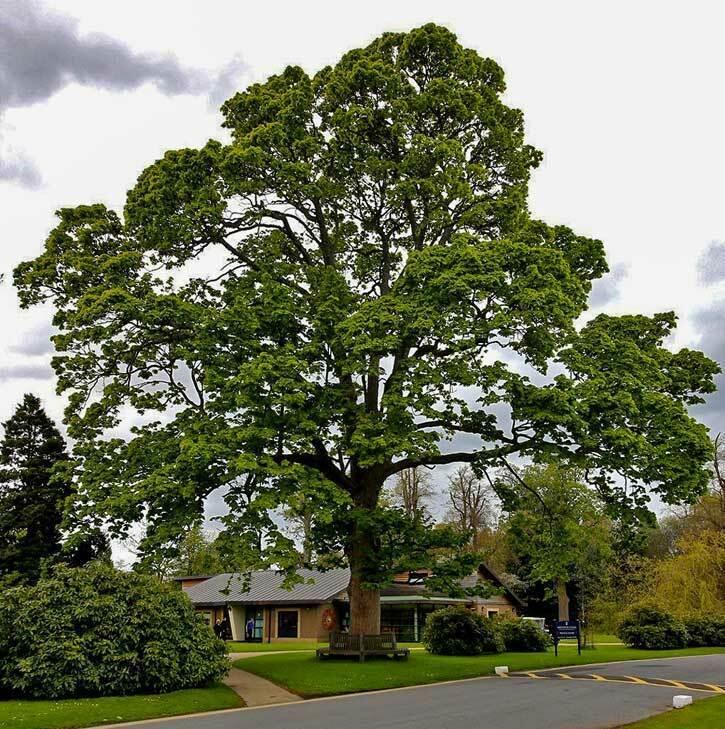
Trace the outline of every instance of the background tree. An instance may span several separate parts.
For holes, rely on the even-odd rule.
[[[200,524],[196,524],[185,533],[181,541],[178,555],[171,561],[169,574],[178,576],[183,575],[212,575],[225,571],[223,563],[215,544],[216,535],[205,531]]]
[[[675,315],[597,317],[577,330],[593,281],[607,271],[601,242],[531,219],[527,206],[528,180],[542,155],[525,142],[522,113],[503,104],[504,75],[497,63],[461,46],[450,31],[431,24],[406,33],[387,33],[311,76],[296,65],[231,97],[221,108],[231,141],[169,152],[143,172],[128,195],[123,217],[99,204],[63,209],[40,257],[16,267],[15,278],[23,307],[49,301],[55,308],[58,387],[70,398],[66,416],[86,510],[102,511],[115,535],[145,514],[149,520],[143,550],[161,549],[202,512],[205,497],[222,486],[234,507],[241,476],[251,472],[261,480],[254,506],[232,510],[226,529],[264,526],[268,533],[260,560],[292,572],[300,561],[294,542],[277,529],[271,515],[297,494],[325,491],[332,522],[317,525],[318,553],[343,553],[350,566],[351,632],[379,633],[379,586],[388,580],[405,543],[397,535],[416,531],[378,503],[386,480],[409,468],[469,462],[480,471],[501,467],[511,456],[555,458],[582,469],[607,502],[623,511],[645,510],[648,487],[668,503],[692,499],[704,489],[711,449],[705,429],[688,416],[687,407],[712,390],[717,366],[700,353],[663,347],[675,325]],[[136,429],[129,440],[108,433],[133,410],[166,416]],[[544,375],[555,362],[559,376],[532,381],[522,363]]]
[[[699,533],[688,533],[679,540],[675,554],[659,561],[652,560],[649,564],[648,578],[644,584],[646,591],[642,591],[639,596],[641,600],[653,602],[662,608],[680,617],[691,615],[706,616],[725,615],[725,533],[712,530],[706,530]]]
[[[725,534],[719,527],[719,521],[709,518],[718,514],[719,505],[715,495],[711,490],[686,509],[674,509],[658,521],[639,551],[617,554],[604,572],[601,588],[593,603],[593,618],[598,628],[613,632],[622,616],[631,606],[639,604],[654,606],[680,617],[709,617],[725,612]]]
[[[56,466],[68,459],[64,440],[54,423],[46,414],[39,399],[31,394],[26,394],[10,419],[3,423],[4,435],[0,447],[0,577],[14,576],[22,581],[34,581],[39,575],[42,561],[57,555],[61,548],[61,524],[63,520],[64,502],[73,490],[65,471],[53,470]]]
[[[447,515],[447,521],[453,524],[460,530],[470,535],[471,545],[475,548],[479,547],[485,532],[489,532],[493,525],[495,517],[492,501],[495,496],[489,484],[477,476],[470,466],[465,465],[458,468],[448,479],[449,511]]]
[[[528,466],[520,472],[507,472],[500,475],[497,485],[507,517],[507,532],[513,551],[523,562],[524,569],[530,581],[551,584],[557,599],[559,620],[570,620],[567,583],[576,581],[582,590],[593,594],[593,583],[598,583],[611,555],[611,538],[610,525],[601,502],[591,490],[581,482],[581,473],[549,464],[548,466]]]
[[[391,490],[392,503],[403,509],[407,516],[412,520],[419,521],[429,514],[429,505],[435,493],[431,472],[421,467],[415,467],[398,472]]]
[[[314,560],[314,522],[316,509],[313,503],[302,495],[292,500],[284,512],[285,519],[288,521],[290,530],[293,536],[301,544],[301,552],[300,556],[302,566],[310,566]]]
[[[70,534],[64,542],[56,561],[62,562],[71,567],[81,567],[89,563],[98,561],[112,563],[112,551],[110,542],[105,534],[101,529],[92,527],[84,530],[79,530]]]
[[[725,533],[725,438],[722,433],[718,433],[713,440],[713,457],[711,485],[709,491],[694,504],[692,516],[702,522],[702,528],[712,529],[721,533]]]

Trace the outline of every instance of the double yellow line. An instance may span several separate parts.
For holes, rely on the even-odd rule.
[[[517,672],[509,675],[517,677],[526,677],[539,680],[546,679],[579,680],[587,680],[601,682],[611,682],[666,687],[670,686],[682,689],[711,692],[725,695],[725,687],[703,682],[687,682],[670,679],[655,678],[651,679],[628,675],[616,676],[608,676],[597,674],[584,674],[550,673],[544,675],[533,671]]]

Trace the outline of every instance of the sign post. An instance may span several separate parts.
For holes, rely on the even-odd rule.
[[[577,638],[577,643],[578,655],[581,655],[581,637],[580,622],[578,621],[557,621],[553,624],[552,635],[554,641],[555,651],[555,655],[558,656],[558,645],[561,638]]]

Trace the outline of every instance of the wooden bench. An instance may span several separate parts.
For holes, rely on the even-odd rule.
[[[392,656],[395,660],[402,659],[408,659],[410,649],[398,647],[394,633],[385,633],[377,635],[353,635],[341,632],[334,632],[330,634],[328,647],[317,649],[316,654],[321,659],[329,657],[357,657],[361,663],[369,656]]]

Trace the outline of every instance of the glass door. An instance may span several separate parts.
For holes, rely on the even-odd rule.
[[[245,640],[251,640],[248,636],[248,624],[250,620],[253,622],[251,641],[256,642],[261,642],[264,634],[264,618],[263,609],[259,607],[253,606],[246,609],[245,628]]]

